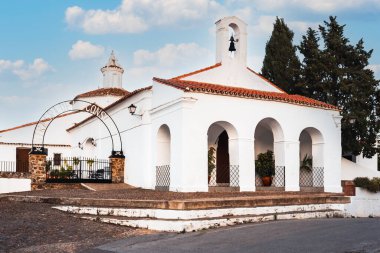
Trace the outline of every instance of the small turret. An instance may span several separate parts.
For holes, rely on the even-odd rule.
[[[101,69],[102,75],[103,73],[103,88],[122,88],[122,76],[124,72],[124,70],[119,64],[116,57],[115,56],[114,52],[112,51],[108,61],[106,65],[102,68]]]

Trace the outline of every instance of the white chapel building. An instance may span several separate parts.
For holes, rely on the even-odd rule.
[[[271,149],[274,153],[276,172],[272,187],[278,187],[286,191],[300,191],[304,186],[321,187],[327,192],[341,192],[341,145],[340,112],[335,106],[301,96],[288,94],[247,66],[247,25],[235,16],[224,18],[216,22],[216,60],[213,65],[190,73],[168,79],[153,77],[153,85],[130,92],[122,87],[122,76],[124,71],[112,52],[108,63],[101,69],[104,79],[102,88],[78,95],[74,98],[88,101],[102,107],[112,117],[120,132],[125,160],[124,182],[133,186],[151,189],[166,187],[169,191],[192,192],[205,192],[217,187],[232,187],[242,191],[255,191],[262,188],[260,180],[255,173],[255,162],[257,155]],[[65,156],[80,156],[106,158],[111,154],[112,146],[110,135],[97,117],[73,111],[62,115],[54,121],[46,136],[45,145],[50,155],[60,153]],[[0,131],[0,161],[15,157],[18,149],[30,150],[30,142],[36,122]],[[312,157],[311,184],[305,186],[301,180],[304,176],[300,168],[300,161],[306,154]],[[215,148],[215,167],[210,173],[208,169],[208,152],[211,147]],[[234,43],[235,51],[230,51],[231,43]],[[71,107],[78,106],[74,100]],[[232,35],[234,42],[229,41]],[[133,114],[129,111],[135,109]]]

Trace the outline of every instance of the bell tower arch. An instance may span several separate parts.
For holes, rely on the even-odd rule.
[[[221,19],[216,22],[216,63],[228,63],[239,64],[245,66],[247,65],[247,24],[240,19],[234,16],[230,16]],[[230,39],[232,35],[234,40],[234,45],[237,50],[233,52],[229,51],[230,45]]]

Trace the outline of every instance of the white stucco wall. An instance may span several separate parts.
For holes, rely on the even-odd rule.
[[[149,111],[151,107],[151,90],[146,90],[126,100],[118,105],[107,111],[117,125],[121,134],[123,146],[123,151],[126,157],[125,164],[125,183],[139,187],[150,188],[154,188],[153,177],[154,177],[151,164],[151,147],[152,143]],[[94,148],[92,157],[96,157],[102,159],[106,159],[111,155],[112,145],[110,136],[106,128],[96,117],[70,131],[72,137],[71,141],[73,146],[87,138],[94,138],[96,142],[96,147]],[[133,103],[137,106],[136,114],[141,114],[144,116],[132,115],[129,113],[128,106]],[[84,156],[89,153],[85,146],[83,150],[76,148],[75,153],[79,156]],[[116,151],[119,151],[119,137],[116,133],[113,137]],[[112,124],[109,118],[104,121],[108,125]]]
[[[371,158],[366,158],[361,155],[357,156],[356,157],[356,163],[360,166],[367,168],[373,171],[378,171],[377,165],[378,163],[377,158],[378,160],[378,155],[376,154]]]
[[[319,166],[323,166],[325,171],[325,190],[332,192],[341,192],[340,179],[340,128],[335,123],[333,117],[340,114],[336,111],[326,110],[270,101],[264,101],[231,97],[191,93],[186,93],[186,97],[175,104],[152,112],[152,129],[154,134],[162,124],[166,124],[170,127],[172,141],[171,156],[171,189],[181,191],[207,191],[207,150],[208,146],[207,131],[213,123],[222,121],[230,123],[236,130],[237,137],[230,138],[230,149],[236,148],[236,157],[232,159],[230,154],[231,164],[238,164],[240,168],[240,186],[242,190],[254,190],[254,131],[258,123],[265,118],[273,118],[278,122],[282,129],[284,137],[276,145],[279,150],[283,150],[284,157],[276,157],[286,168],[286,190],[299,190],[299,159],[300,153],[299,140],[302,130],[312,127],[318,129],[323,137],[323,142],[319,143],[314,147],[322,157]],[[161,95],[154,90],[155,95]],[[154,164],[157,159],[152,159]]]
[[[380,177],[380,172],[366,167],[361,166],[360,164],[349,161],[348,159],[342,158],[341,174],[342,180],[352,180],[356,178],[357,177],[366,177],[371,178],[376,177]]]
[[[380,217],[380,193],[372,193],[364,189],[357,187],[356,188],[356,196],[352,196],[351,199],[351,203],[345,205],[345,210],[350,216],[361,217],[370,217],[368,216],[376,217]]]
[[[5,193],[20,192],[27,191],[31,191],[31,179],[8,178],[0,178],[0,194]]]

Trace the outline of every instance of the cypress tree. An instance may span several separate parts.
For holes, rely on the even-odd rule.
[[[285,91],[291,93],[296,92],[296,85],[299,80],[299,73],[300,63],[298,58],[296,55],[296,48],[293,44],[293,40],[294,34],[285,23],[284,20],[277,17],[274,26],[271,37],[270,38],[266,45],[266,54],[263,62],[263,66],[261,71],[262,75],[277,85]]]

